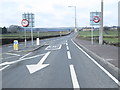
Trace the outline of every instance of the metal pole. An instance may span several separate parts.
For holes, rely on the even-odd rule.
[[[93,46],[93,33],[94,27],[92,25],[91,32],[91,37],[92,35],[91,39],[91,43]]]
[[[31,37],[32,47],[33,45],[33,30],[31,26]]]
[[[99,44],[101,44],[102,46],[103,42],[103,0],[101,0],[101,18],[100,29],[99,34],[100,32],[99,37]]]
[[[25,40],[25,48],[27,45],[26,44],[27,40],[26,39],[26,28],[24,28]]]
[[[77,28],[76,21],[76,5],[75,7],[75,32],[77,32]]]

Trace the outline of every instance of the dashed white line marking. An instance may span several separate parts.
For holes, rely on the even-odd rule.
[[[0,69],[0,71],[4,70],[5,69],[11,65],[8,65]]]
[[[68,66],[70,67],[70,70],[72,82],[74,90],[77,89],[78,90],[79,89],[80,90],[80,88],[77,78],[74,67],[73,65]]]
[[[68,60],[69,59],[71,59],[71,56],[70,51],[67,51]]]
[[[102,70],[111,78],[114,82],[120,86],[120,84],[119,80],[118,80],[113,76],[111,75],[113,74],[111,74],[98,63],[90,56],[82,49],[72,40],[71,40],[76,47],[80,50],[91,60]]]
[[[67,50],[69,50],[69,48],[70,47],[66,46]]]
[[[68,43],[66,43],[66,46],[68,46]]]

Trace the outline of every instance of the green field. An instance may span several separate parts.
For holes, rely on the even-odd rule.
[[[118,31],[116,30],[114,31],[104,31],[103,34],[104,38],[103,39],[108,42],[115,43],[116,43],[120,42],[118,39]],[[89,38],[91,37],[91,31],[80,31],[79,34],[80,37]],[[94,31],[93,34],[93,36],[98,38],[99,36],[99,31]]]
[[[15,38],[14,39],[18,38],[21,39],[25,38],[25,33],[23,32],[18,32],[20,33],[15,33],[1,34],[0,37],[3,39],[8,39],[13,38],[11,39]],[[34,32],[33,35],[34,37],[38,37],[51,36],[60,35],[60,32],[41,32],[37,33],[39,32]],[[26,33],[26,38],[30,38],[31,37],[31,33],[29,32]],[[61,35],[70,33],[68,32],[61,32]]]

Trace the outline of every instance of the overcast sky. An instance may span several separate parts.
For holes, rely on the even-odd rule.
[[[77,8],[77,26],[90,26],[90,12],[99,11],[100,11],[100,8],[101,0],[0,0],[0,27],[6,26],[8,27],[11,25],[17,25],[21,26],[22,14],[25,13],[31,13],[31,12],[35,14],[35,27],[45,27],[43,28],[50,27],[70,27],[74,26],[74,8],[67,7],[70,6],[76,6]],[[104,25],[107,26],[114,26],[118,25],[118,1],[120,0],[104,0]]]

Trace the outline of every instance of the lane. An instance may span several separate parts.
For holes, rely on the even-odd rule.
[[[71,40],[69,40],[68,45],[69,43],[69,47],[72,55],[71,63],[72,62],[76,69],[76,73],[78,78],[78,80],[80,83],[81,88],[118,88],[118,85],[104,72],[94,63],[81,51],[73,44]]]
[[[65,88],[72,88],[71,76],[70,75],[69,65],[66,53],[66,47],[64,44],[61,49],[56,51],[52,51],[52,52],[49,56],[44,63],[50,64],[50,66],[46,68],[36,72],[37,73],[29,74],[29,72],[26,68],[25,65],[27,65],[34,64],[39,62],[40,58],[36,58],[31,60],[30,59],[28,63],[27,61],[20,62],[20,65],[16,65],[10,66],[12,68],[9,68],[5,70],[4,69],[3,76],[3,87],[5,87],[10,88],[8,87],[17,88],[62,88],[60,87]],[[18,76],[15,78],[13,77]],[[9,82],[6,81],[10,80],[9,81]],[[39,53],[40,49],[38,52]]]
[[[57,38],[52,39],[52,41],[49,41],[49,46],[47,47],[43,47],[40,49],[31,53],[27,53],[19,57],[19,59],[23,59],[32,57],[36,57],[26,60],[24,60],[20,62],[12,64],[13,65],[3,67],[3,73],[2,77],[3,81],[3,88],[118,88],[118,85],[102,70],[93,62],[80,50],[77,48],[71,40],[72,37],[73,39],[74,34],[71,34],[71,35],[63,37]],[[26,66],[27,65],[41,65],[43,64],[48,64],[50,65],[45,68],[41,69],[31,74]],[[50,52],[49,56],[48,56],[45,58],[44,58],[46,54],[46,53]],[[45,55],[37,57],[34,56],[42,54],[45,53]],[[15,58],[11,58],[11,60],[13,59]],[[38,63],[43,62],[40,64]]]

